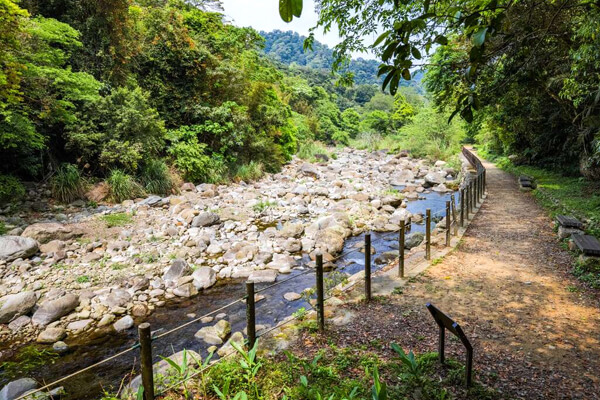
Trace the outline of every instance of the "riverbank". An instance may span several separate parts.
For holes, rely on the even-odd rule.
[[[12,314],[8,323],[2,326],[2,341],[12,345],[3,351],[4,360],[21,344],[33,340],[50,344],[58,342],[76,343],[86,336],[111,336],[118,330],[125,332],[163,307],[193,298],[219,281],[252,279],[257,282],[275,281],[278,275],[297,272],[310,267],[316,251],[324,252],[326,260],[343,250],[348,238],[368,230],[383,232],[397,230],[400,219],[411,217],[418,223],[425,207],[411,207],[434,193],[445,194],[460,174],[439,162],[434,165],[402,155],[397,156],[346,149],[338,152],[336,160],[329,159],[315,165],[295,160],[279,174],[268,176],[256,182],[221,186],[184,184],[182,195],[165,198],[150,197],[113,206],[103,205],[94,210],[77,210],[60,217],[60,222],[51,211],[32,217],[15,230],[40,242],[38,252],[25,258],[1,262],[3,299],[25,298],[30,302]]]

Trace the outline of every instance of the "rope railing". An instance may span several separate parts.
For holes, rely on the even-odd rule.
[[[485,169],[477,157],[463,146],[462,153],[465,157],[477,170],[476,177],[460,191],[460,200],[456,206],[453,194],[447,203],[446,211],[437,211],[432,215],[428,208],[424,221],[426,228],[426,258],[429,259],[431,220],[444,217],[448,218],[446,227],[455,227],[455,236],[458,225],[463,226],[464,216],[468,217],[469,209],[473,209],[474,203],[481,201],[485,190]],[[69,374],[39,388],[26,393],[16,398],[15,400],[22,400],[30,397],[35,394],[54,387],[63,382],[133,351],[144,347],[139,341],[130,347],[95,363]],[[239,303],[247,303],[248,296],[246,295],[207,313],[177,326],[165,332],[150,337],[151,342],[161,339],[198,322],[205,318],[227,309]],[[365,282],[368,281],[367,300],[370,299],[370,278],[371,272],[376,273],[387,266],[386,264],[372,271],[370,259],[370,234],[367,234],[363,245],[344,252],[332,258],[329,262],[335,262],[353,253],[362,251],[369,247],[369,252],[365,251],[365,273]],[[299,266],[310,268],[309,269],[261,288],[254,292],[254,294],[265,292],[275,287],[308,274],[315,273],[317,277],[317,287],[319,287],[319,268],[321,272],[320,279],[323,279],[322,270],[322,257],[316,256],[316,270],[304,263]],[[404,235],[399,234],[403,229],[399,229],[382,235],[379,238],[387,239],[399,237],[402,242],[399,251],[399,259],[404,261]],[[257,337],[261,337],[299,318],[299,316],[291,316],[284,321],[266,330],[261,331]],[[230,353],[211,364],[189,376],[188,380],[214,365],[234,353]],[[413,223],[409,218],[409,222],[403,221],[404,232],[410,231]],[[325,299],[322,294],[317,293],[318,301],[324,302],[330,298]],[[315,310],[314,306],[309,303],[310,307],[306,311]],[[460,220],[456,210],[460,206]],[[317,314],[321,313],[317,307]],[[403,277],[403,270],[400,276]],[[402,271],[404,266],[402,261]],[[158,394],[166,393],[163,391]]]

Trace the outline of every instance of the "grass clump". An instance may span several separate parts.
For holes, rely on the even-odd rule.
[[[0,174],[0,204],[21,200],[26,194],[25,188],[22,184],[16,177],[9,175],[4,175]]]
[[[107,214],[100,217],[106,224],[108,228],[123,226],[129,224],[133,221],[131,214],[127,213],[115,213],[111,214]]]
[[[240,165],[237,169],[235,173],[235,179],[239,181],[244,181],[248,182],[258,180],[263,176],[265,172],[263,163],[252,161],[247,164]]]
[[[5,235],[8,230],[4,222],[2,221],[0,221],[0,235]]]
[[[175,182],[168,167],[164,161],[159,159],[155,159],[147,162],[142,169],[140,177],[140,181],[147,193],[150,193],[162,195],[169,195],[175,187]]]
[[[132,176],[120,170],[113,170],[107,180],[107,183],[109,187],[109,195],[112,200],[119,203],[127,199],[138,197],[144,195],[144,191],[141,185],[134,180]]]
[[[76,282],[81,284],[82,283],[86,283],[90,282],[90,280],[89,276],[85,275],[81,275],[76,278]]]
[[[45,365],[52,364],[58,359],[59,355],[52,350],[44,349],[39,349],[34,345],[29,345],[20,349],[15,357],[11,361],[7,361],[0,363],[0,370],[2,370],[4,378],[12,379],[18,377],[26,376],[35,371],[37,371]]]
[[[331,154],[323,143],[316,141],[307,141],[300,144],[297,154],[298,158],[312,162],[320,161],[325,160],[325,157],[329,158],[333,158],[333,155]]]
[[[52,196],[59,201],[66,203],[82,198],[85,188],[85,183],[78,168],[72,164],[65,163],[60,166],[53,177],[51,183]]]

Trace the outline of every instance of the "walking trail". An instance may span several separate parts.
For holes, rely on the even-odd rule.
[[[487,172],[488,196],[465,233],[457,248],[436,264],[404,286],[402,294],[392,296],[391,300],[346,306],[357,313],[351,324],[331,328],[339,346],[363,345],[377,349],[375,342],[384,343],[395,342],[418,353],[437,350],[437,328],[424,305],[431,302],[459,322],[475,347],[474,362],[477,380],[502,392],[504,398],[551,399],[600,399],[600,320],[597,294],[585,290],[569,273],[574,259],[561,245],[553,229],[553,222],[530,194],[520,192],[515,177],[498,169],[494,164],[484,162]],[[449,340],[447,351],[462,361],[464,350],[457,340]]]

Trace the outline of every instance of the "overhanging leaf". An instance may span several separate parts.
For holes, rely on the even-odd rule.
[[[482,27],[476,32],[472,35],[473,44],[478,47],[481,47],[485,41],[487,30],[488,32],[488,27]]]

